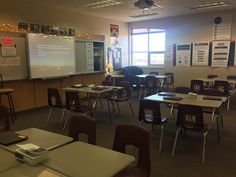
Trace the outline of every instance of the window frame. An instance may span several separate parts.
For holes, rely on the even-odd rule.
[[[150,51],[150,34],[164,33],[165,37],[165,45],[166,43],[166,31],[164,29],[148,28],[131,28],[131,36],[130,34],[131,43],[130,43],[131,45],[130,49],[131,53],[131,65],[134,65],[133,62],[134,61],[133,54],[142,53],[147,54],[147,65],[139,65],[137,66],[144,67],[164,67],[165,63],[165,54],[166,46],[165,46],[163,51]],[[133,51],[133,36],[136,35],[144,35],[142,34],[146,34],[148,35],[147,40],[148,40],[147,43],[148,46],[147,47],[148,50],[146,51]],[[164,59],[163,64],[151,64],[151,55],[153,54],[164,54]],[[147,32],[133,32],[133,30],[137,30],[135,29],[147,29]],[[157,31],[150,31],[154,29]]]

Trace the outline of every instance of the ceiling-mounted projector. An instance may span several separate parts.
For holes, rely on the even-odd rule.
[[[150,7],[154,6],[154,2],[151,0],[138,0],[138,1],[134,3],[134,6],[141,9],[152,8]]]

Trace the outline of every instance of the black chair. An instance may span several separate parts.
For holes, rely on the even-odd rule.
[[[191,86],[190,84],[191,92],[193,92],[198,94],[202,94],[203,92],[204,86],[204,82],[201,80],[191,80]]]
[[[82,115],[78,115],[80,116],[75,116],[71,117],[71,120],[69,128],[69,134],[67,134],[75,140],[73,141],[78,141],[79,139],[79,135],[82,134],[86,134],[88,137],[88,143],[96,145],[96,120],[93,118],[88,116]]]
[[[206,76],[208,77],[206,78],[213,79],[218,77],[218,75],[211,74]]]
[[[161,133],[159,147],[159,152],[161,152],[163,136],[164,126],[164,124],[166,124],[168,120],[168,118],[164,117],[161,116],[160,103],[158,102],[147,100],[140,100],[139,115],[138,120],[145,123],[150,123],[152,124],[152,128],[156,126],[156,125],[160,125],[161,127]],[[146,111],[151,111],[151,114],[147,114]]]
[[[176,87],[175,90],[176,93],[180,93],[187,94],[192,91],[191,90],[189,87],[179,86],[181,87]]]
[[[143,84],[141,84],[141,81],[139,77],[137,76],[131,76],[127,77],[127,79],[130,83],[131,84],[131,88],[135,91],[137,91],[137,93],[139,100],[140,100],[142,92],[143,86]]]
[[[0,132],[9,131],[11,130],[11,123],[9,113],[9,111],[7,107],[1,104],[0,105]]]
[[[92,115],[93,107],[89,105],[85,105],[80,103],[81,99],[80,101],[79,93],[76,91],[71,91],[67,90],[66,92],[65,90],[65,94],[66,102],[65,107],[69,112],[64,124],[63,129],[64,130],[70,117],[71,112],[73,112],[82,114],[91,113]]]
[[[159,75],[159,72],[151,71],[153,72],[149,72],[150,75]]]
[[[230,104],[230,99],[229,90],[229,86],[228,81],[220,80],[215,80],[214,84],[214,88],[220,90],[222,93],[223,91],[223,96],[227,97],[227,110],[229,110]]]
[[[116,102],[118,109],[119,113],[120,111],[119,104],[117,103],[126,101],[130,104],[129,105],[133,116],[134,114],[131,102],[132,90],[131,85],[130,87],[130,82],[126,81],[123,81],[118,83],[118,86],[125,88],[121,90],[117,90],[119,91],[111,97],[110,100],[111,101],[113,106],[113,111],[114,109],[114,102]]]
[[[187,130],[196,131],[194,132],[198,131],[202,132],[204,137],[203,146],[202,159],[202,163],[205,163],[205,151],[206,141],[206,137],[210,128],[212,127],[208,126],[210,125],[204,124],[203,116],[203,112],[201,107],[197,106],[183,105],[179,105],[178,110],[177,120],[176,124],[178,128],[177,129],[173,147],[172,152],[172,156],[174,156],[176,146],[179,132],[180,130],[185,131]]]
[[[49,88],[47,89],[48,97],[48,105],[50,106],[50,110],[48,116],[47,122],[49,122],[49,121],[51,117],[52,111],[53,113],[53,108],[58,108],[62,109],[63,113],[62,111],[62,115],[60,121],[60,126],[62,125],[62,121],[64,116],[65,111],[64,107],[65,108],[62,102],[61,96],[58,89],[54,88]]]
[[[149,132],[145,129],[144,128],[134,124],[118,124],[116,126],[114,142],[113,146],[113,150],[118,151],[124,153],[126,152],[126,146],[128,145],[132,145],[138,148],[139,152],[137,159],[137,163],[136,166],[129,166],[113,177],[149,177],[150,175],[151,168],[150,155],[149,134]]]
[[[236,91],[236,84],[230,83],[229,84],[229,91],[230,95],[235,95]],[[228,75],[227,78],[229,80],[236,80],[236,75]]]
[[[170,86],[171,87],[172,87],[173,90],[174,88],[174,73],[168,72],[166,72],[165,75],[168,76],[169,76],[169,77],[165,79],[164,84],[166,87],[168,91]]]
[[[151,76],[146,76],[145,80],[144,91],[144,97],[148,95],[156,94],[157,93],[159,88],[158,86],[158,82],[156,77],[154,76],[153,76],[149,75]]]

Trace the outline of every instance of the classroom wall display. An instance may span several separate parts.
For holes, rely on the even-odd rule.
[[[191,60],[191,44],[177,44],[176,47],[176,66],[190,66]]]
[[[119,43],[119,26],[118,25],[110,24],[110,31],[111,45],[114,46],[118,45]]]
[[[26,79],[28,78],[27,59],[26,50],[26,46],[25,35],[23,34],[19,34],[5,33],[1,32],[0,35],[0,72],[3,76],[3,80],[13,80]]]
[[[107,52],[108,60],[107,58],[108,62],[107,60],[107,66],[106,64],[108,72],[113,69],[114,71],[121,70],[122,66],[122,49],[117,47],[108,47]]]
[[[30,77],[31,79],[36,78],[43,78],[58,77],[71,75],[75,73],[75,50],[74,52],[75,46],[74,37],[59,36],[51,35],[38,34],[32,33],[28,33],[27,37],[28,43],[29,63]]]
[[[228,14],[224,14],[226,15],[216,16],[213,20],[213,40],[230,40],[231,38],[231,31],[232,25],[231,23],[232,19],[232,15]]]
[[[208,66],[209,54],[209,42],[197,42],[193,43],[193,53],[192,62],[192,66]]]
[[[229,56],[230,48],[230,42],[229,40],[227,41],[213,41],[212,46],[212,67],[227,67],[228,65]]]

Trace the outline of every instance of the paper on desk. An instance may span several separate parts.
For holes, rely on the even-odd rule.
[[[15,145],[22,149],[26,151],[30,151],[39,149],[40,147],[34,144],[30,143],[26,144],[19,144]]]

